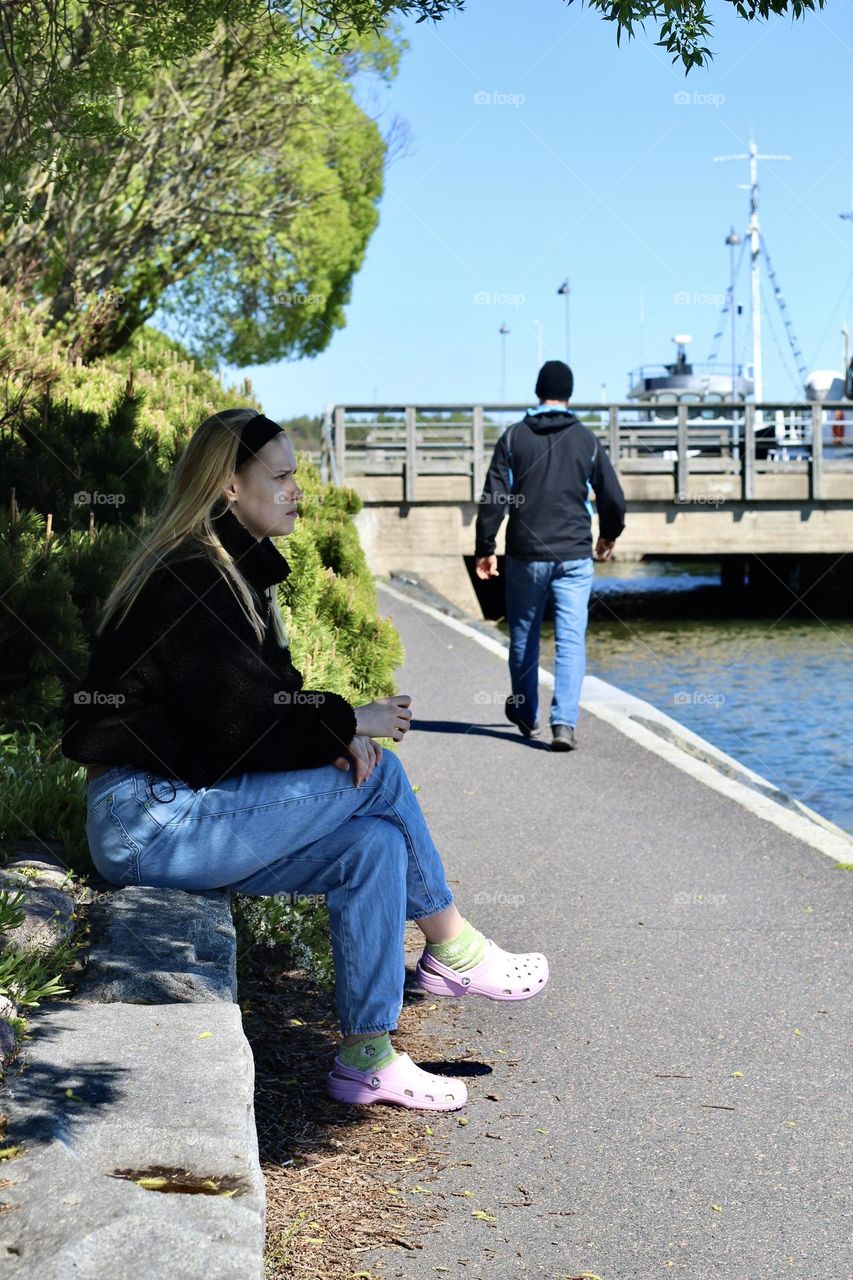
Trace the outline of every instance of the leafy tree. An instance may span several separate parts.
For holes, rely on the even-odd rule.
[[[136,129],[135,96],[158,68],[177,69],[203,50],[215,55],[240,46],[234,34],[246,32],[259,52],[240,55],[266,66],[315,49],[343,55],[364,34],[381,31],[398,16],[416,16],[418,21],[440,20],[450,11],[464,9],[464,0],[136,0],[133,5],[115,0],[0,0],[0,205],[27,212],[30,198],[23,180],[34,163],[59,187],[72,187],[88,145],[93,139],[128,138]],[[648,21],[658,29],[659,43],[686,67],[706,64],[712,56],[706,43],[711,27],[710,0],[589,0],[589,4],[616,27],[617,42]],[[746,21],[787,14],[797,18],[824,6],[825,0],[726,0]],[[94,161],[107,171],[110,160],[102,152]]]
[[[694,66],[706,66],[714,55],[704,41],[708,39],[713,23],[710,12],[710,0],[600,0],[587,0],[591,8],[597,9],[605,20],[616,24],[617,45],[624,34],[633,38],[636,24],[644,28],[647,21],[657,26],[660,38],[656,43],[671,53],[673,62],[681,61],[687,73]],[[768,19],[773,15],[791,14],[794,19],[801,18],[808,12],[823,8],[826,0],[726,0],[743,20]],[[570,5],[575,0],[565,0]]]
[[[134,133],[92,138],[83,146],[86,162],[73,189],[65,189],[36,165],[27,173],[28,217],[7,219],[0,283],[27,290],[47,327],[84,361],[120,349],[158,308],[170,314],[183,343],[206,362],[221,358],[237,366],[320,352],[344,321],[343,308],[376,222],[384,162],[401,137],[393,122],[387,138],[355,102],[354,79],[365,70],[386,78],[394,72],[401,45],[387,38],[365,40],[343,59],[326,55],[262,65],[259,36],[247,32],[239,43],[220,43],[195,55],[177,75],[161,69],[134,96]]]
[[[108,155],[89,156],[86,149],[93,139],[128,138],[136,131],[136,96],[160,68],[177,71],[201,51],[241,58],[242,63],[265,67],[317,50],[344,57],[363,35],[381,32],[395,16],[416,15],[418,20],[438,19],[450,9],[460,7],[461,0],[134,0],[132,7],[123,0],[0,0],[0,206],[26,213],[30,205],[24,177],[35,164],[51,183],[68,190],[76,183],[83,158],[109,171]]]

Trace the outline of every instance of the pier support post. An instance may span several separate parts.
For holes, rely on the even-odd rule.
[[[472,417],[472,501],[479,502],[484,486],[483,428],[483,405],[474,405]]]
[[[744,404],[744,432],[743,453],[741,463],[741,497],[744,502],[754,500],[755,494],[755,475],[756,453],[755,428],[755,406],[751,404]]]
[[[340,485],[345,484],[346,476],[345,464],[346,458],[346,443],[345,410],[344,406],[336,406],[334,412],[334,443],[336,458],[337,476],[336,483]]]
[[[677,409],[677,453],[675,483],[675,501],[684,503],[689,500],[689,462],[687,448],[688,435],[687,412],[687,404],[679,403]]]
[[[823,447],[822,430],[823,406],[820,402],[811,406],[811,442],[809,472],[809,497],[811,501],[820,501],[823,496]]]
[[[740,556],[724,556],[720,563],[720,585],[725,593],[741,591],[745,584],[745,559]]]
[[[609,411],[609,443],[608,448],[610,461],[618,476],[620,466],[620,447],[619,426],[618,405],[611,405]]]
[[[415,502],[417,465],[416,428],[416,408],[408,405],[405,409],[405,429],[406,433],[405,450],[404,502]]]

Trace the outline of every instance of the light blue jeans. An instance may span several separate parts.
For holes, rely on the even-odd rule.
[[[86,834],[97,871],[112,884],[174,887],[190,891],[224,888],[252,896],[299,893],[325,895],[329,912],[336,977],[336,1003],[344,1035],[395,1030],[402,1005],[405,972],[403,944],[405,921],[438,913],[453,902],[441,860],[403,766],[395,753],[385,750],[369,778],[356,788],[352,767],[345,773],[331,764],[302,770],[250,773],[228,778],[209,788],[195,790],[185,783],[119,765],[88,783]]]
[[[506,556],[504,566],[507,620],[510,630],[509,666],[515,707],[526,722],[535,723],[538,719],[538,676],[541,624],[549,592],[553,594],[555,637],[555,684],[550,713],[550,724],[576,725],[586,661],[585,637],[588,617],[588,603],[595,569],[592,558],[563,561],[536,561]]]

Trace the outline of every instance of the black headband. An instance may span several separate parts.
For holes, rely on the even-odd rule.
[[[259,413],[253,418],[247,421],[240,432],[239,444],[236,459],[235,469],[239,469],[242,465],[258,452],[262,446],[279,434],[284,434],[283,429],[276,423]]]

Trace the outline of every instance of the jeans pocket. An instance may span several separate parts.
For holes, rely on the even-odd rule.
[[[118,811],[117,794],[110,792],[88,810],[85,830],[93,862],[100,875],[109,882],[118,885],[139,884],[138,863],[140,845],[125,825]]]

